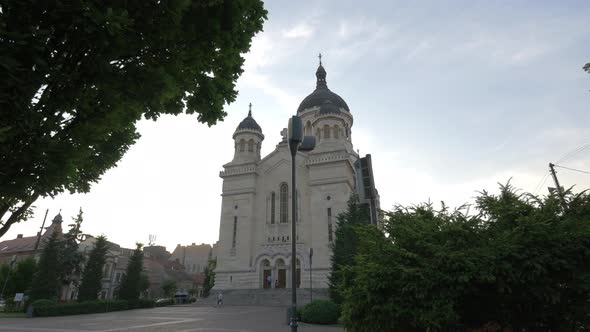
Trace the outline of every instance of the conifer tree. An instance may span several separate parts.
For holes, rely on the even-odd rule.
[[[93,248],[90,252],[87,263],[83,271],[81,284],[79,290],[78,301],[85,301],[96,300],[100,291],[101,291],[102,287],[103,268],[106,260],[106,255],[108,248],[107,240],[105,236],[98,236]]]
[[[120,299],[131,301],[138,300],[141,292],[143,264],[143,254],[142,250],[143,244],[137,242],[137,246],[129,260],[126,273],[123,275],[118,293]]]
[[[335,233],[335,240],[332,246],[331,269],[331,273],[329,277],[329,293],[332,300],[337,303],[342,303],[342,296],[339,291],[343,282],[350,282],[352,277],[348,268],[354,264],[354,258],[357,253],[358,239],[358,235],[356,229],[361,225],[370,225],[370,216],[368,207],[359,203],[358,195],[354,194],[349,198],[347,210],[337,216],[337,227]]]
[[[84,257],[78,250],[81,231],[81,224],[83,221],[83,210],[80,208],[78,215],[73,218],[73,223],[69,225],[70,229],[63,237],[63,242],[61,255],[62,265],[60,278],[63,285],[68,285],[72,282],[76,284],[79,282],[79,278],[81,271],[81,264]]]
[[[210,294],[210,290],[213,288],[215,280],[215,273],[214,271],[216,267],[216,259],[212,259],[208,261],[208,264],[204,271],[205,277],[203,287],[203,297],[208,297]]]
[[[60,259],[61,243],[58,238],[58,232],[53,232],[47,240],[38,263],[38,269],[33,279],[31,293],[31,300],[44,299],[57,299],[60,286],[60,275],[61,263]]]

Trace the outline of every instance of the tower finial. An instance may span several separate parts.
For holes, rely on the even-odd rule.
[[[318,56],[319,60],[319,64],[321,67],[322,63],[322,55],[320,52]]]
[[[252,115],[252,104],[250,101],[249,106],[249,111],[248,116],[251,117]]]

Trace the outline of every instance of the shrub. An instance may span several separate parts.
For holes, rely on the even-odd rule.
[[[332,301],[328,300],[316,300],[304,306],[301,310],[301,320],[306,323],[317,324],[333,324],[337,323],[340,315],[340,309],[338,305]]]
[[[174,301],[171,299],[169,300],[157,302],[155,302],[155,306],[157,307],[161,307],[170,305],[174,304]]]
[[[138,299],[140,300],[129,301],[129,309],[149,308],[154,308],[155,306],[155,301],[146,299]]]
[[[51,300],[45,299],[40,299],[33,302],[32,301],[33,311],[35,316],[51,316],[55,315],[55,310],[56,302]]]

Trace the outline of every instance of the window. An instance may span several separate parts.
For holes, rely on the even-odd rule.
[[[280,223],[287,223],[288,221],[288,186],[286,183],[282,183],[280,187]]]
[[[329,125],[324,125],[323,132],[324,130],[323,135],[323,137],[326,138],[330,138],[330,129]]]
[[[310,121],[307,121],[306,125],[305,126],[305,135],[309,136],[310,135],[312,134],[312,126]]]
[[[242,138],[239,143],[239,150],[240,152],[244,152],[245,150],[245,142]]]
[[[254,143],[253,139],[250,139],[248,142],[248,150],[249,152],[253,152],[254,150]]]
[[[121,273],[116,273],[115,277],[115,281],[118,282],[120,281],[121,277]]]
[[[339,126],[336,125],[334,128],[334,138],[337,139],[339,138],[340,134],[340,130]]]
[[[237,216],[234,216],[233,229],[233,235],[232,244],[232,248],[234,248],[236,247],[236,243],[237,227]]]
[[[271,224],[275,224],[275,220],[276,210],[275,206],[276,196],[275,192],[273,191],[271,194]]]
[[[328,229],[328,234],[329,242],[331,242],[333,241],[333,237],[332,220],[332,212],[331,208],[327,208]]]

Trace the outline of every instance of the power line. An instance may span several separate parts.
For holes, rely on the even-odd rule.
[[[549,171],[546,171],[539,182],[538,183],[535,187],[534,191],[532,192],[536,195],[537,193],[542,187],[546,181],[548,177],[549,173]]]
[[[563,166],[557,165],[553,165],[556,167],[558,167],[566,169],[573,171],[589,174],[590,174],[590,172],[589,171],[585,171],[571,168]]]
[[[590,147],[590,141],[586,141],[576,148],[562,156],[562,157],[555,162],[559,163],[562,162],[568,159],[581,152],[587,148]]]

